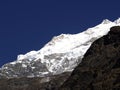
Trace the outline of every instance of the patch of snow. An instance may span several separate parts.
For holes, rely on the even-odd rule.
[[[26,68],[28,66],[26,64],[22,64],[22,67]]]

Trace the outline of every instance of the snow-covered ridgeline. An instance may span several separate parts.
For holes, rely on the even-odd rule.
[[[54,37],[53,38],[50,42],[49,42],[41,49],[37,51],[31,51],[24,55],[18,55],[17,60],[13,62],[9,63],[5,65],[1,68],[1,72],[4,72],[5,75],[9,77],[10,76],[10,77],[18,75],[20,76],[22,74],[19,72],[16,73],[16,71],[14,69],[16,65],[17,64],[19,64],[22,65],[18,67],[25,69],[24,73],[26,73],[26,76],[42,76],[48,74],[46,75],[53,74],[58,74],[63,72],[72,71],[77,64],[80,63],[84,55],[89,48],[92,43],[99,38],[105,35],[109,32],[110,28],[114,26],[120,26],[120,18],[119,18],[113,22],[110,21],[106,19],[100,24],[94,27],[87,29],[87,30],[77,34],[62,34],[58,36]],[[11,74],[11,71],[14,75],[9,75],[8,70]],[[36,72],[38,74],[33,74]],[[41,67],[42,65],[42,68],[38,68],[39,67]],[[37,64],[35,63],[38,62]],[[38,69],[36,70],[37,67]],[[28,68],[29,66],[29,70]],[[43,69],[45,70],[42,70]]]

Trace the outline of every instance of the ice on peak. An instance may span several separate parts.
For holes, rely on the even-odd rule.
[[[65,34],[61,34],[61,35],[55,37],[52,39],[56,41],[64,38],[65,38],[66,35]]]
[[[119,18],[113,22],[107,19],[104,19],[102,22],[102,24],[107,24],[111,23],[111,22],[116,24],[120,24],[120,18]]]
[[[70,34],[61,34],[61,35],[53,37],[53,41],[54,39],[55,41],[63,39],[68,37]]]
[[[17,60],[22,60],[27,58],[28,59],[30,59],[34,57],[37,53],[37,51],[31,51],[26,54],[25,55],[21,54],[17,56]],[[29,57],[30,58],[28,58],[28,57]]]
[[[119,24],[120,22],[120,18],[118,18],[118,19],[114,21],[114,23]]]
[[[17,56],[17,60],[23,60],[24,59],[24,55],[21,54]]]
[[[50,42],[48,42],[47,46],[55,45],[55,43],[60,42],[64,39],[69,37],[70,34],[62,34],[58,36],[54,36]]]
[[[102,24],[106,24],[111,23],[111,21],[107,19],[104,19],[102,22]]]

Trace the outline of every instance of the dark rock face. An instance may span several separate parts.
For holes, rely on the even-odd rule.
[[[9,79],[3,78],[5,79],[0,79],[0,90],[57,90],[63,83],[70,75],[70,73],[64,73],[62,74],[61,74],[49,77],[45,77],[41,78],[43,77],[29,78],[26,77],[22,78],[13,78]]]
[[[68,80],[63,84],[59,90],[120,90],[120,26],[114,26],[116,27],[112,27],[109,33],[105,36],[101,38],[94,42],[85,55],[82,61],[75,69],[72,73]]]

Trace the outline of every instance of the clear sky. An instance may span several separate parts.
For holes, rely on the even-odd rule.
[[[24,54],[32,50],[38,50],[44,46],[47,42],[51,40],[52,37],[58,35],[62,33],[69,33],[73,34],[74,33],[78,33],[88,28],[96,25],[100,23],[101,23],[102,20],[107,18],[108,19],[112,20],[117,19],[120,15],[120,0],[0,0],[0,66],[5,63],[8,62],[15,60],[18,54]]]

